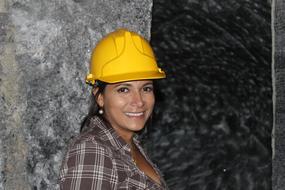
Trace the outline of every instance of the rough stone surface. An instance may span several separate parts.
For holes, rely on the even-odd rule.
[[[285,24],[285,2],[281,0],[274,0],[273,3],[274,6],[272,10],[273,10],[273,30],[274,34],[273,38],[274,50],[273,58],[274,62],[273,68],[274,84],[274,118],[275,125],[274,132],[274,141],[273,172],[273,178],[272,176],[273,184],[273,190],[283,190],[285,186],[285,132],[285,32],[284,28]]]
[[[57,177],[61,162],[68,140],[79,131],[81,119],[87,114],[88,101],[90,92],[84,82],[85,75],[89,64],[90,52],[100,38],[107,33],[119,27],[126,27],[143,35],[148,39],[150,35],[150,27],[152,0],[138,0],[134,1],[122,0],[117,1],[97,0],[49,0],[1,0],[0,7],[0,104],[0,133],[1,137],[0,142],[0,189],[23,190],[27,189],[40,190],[52,190],[57,189]]]
[[[156,0],[153,5],[152,42],[155,48],[159,62],[166,71],[168,79],[160,81],[161,95],[164,99],[158,104],[157,113],[158,120],[154,120],[153,127],[149,128],[150,149],[154,159],[162,169],[170,189],[185,190],[271,190],[271,154],[272,104],[271,55],[271,7],[269,1],[247,0],[230,0],[226,1],[214,0],[190,0],[186,1]],[[284,25],[280,25],[280,35],[284,36]],[[284,39],[280,45],[280,52],[284,53]],[[283,10],[279,14],[284,16],[284,4],[277,9]],[[280,129],[282,121],[284,129],[284,118],[279,117]],[[280,68],[282,63],[284,69],[284,60],[280,58]],[[284,115],[284,106],[280,105],[280,109]]]

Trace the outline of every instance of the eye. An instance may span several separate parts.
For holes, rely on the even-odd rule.
[[[118,89],[117,92],[122,93],[126,93],[130,90],[129,89],[125,87],[122,87]]]
[[[142,89],[146,92],[152,92],[153,91],[153,87],[151,86],[147,86]]]

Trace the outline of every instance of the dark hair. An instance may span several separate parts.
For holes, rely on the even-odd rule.
[[[99,106],[97,103],[97,100],[98,96],[104,92],[105,88],[108,83],[107,83],[100,81],[96,81],[96,83],[93,87],[93,89],[96,88],[98,88],[98,90],[95,95],[93,92],[93,90],[92,89],[91,98],[91,104],[89,108],[89,110],[87,116],[85,116],[81,124],[80,132],[86,131],[84,130],[89,126],[91,118],[95,116],[102,117],[98,112],[100,107]]]

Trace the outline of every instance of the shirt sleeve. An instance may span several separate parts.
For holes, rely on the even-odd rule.
[[[117,177],[116,172],[113,167],[112,160],[108,154],[105,147],[95,142],[90,141],[86,141],[79,144],[74,145],[69,149],[67,153],[60,172],[60,190],[92,190],[99,189],[103,190],[116,189]]]

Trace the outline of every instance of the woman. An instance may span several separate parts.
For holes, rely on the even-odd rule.
[[[143,129],[145,125],[152,113],[155,102],[153,80],[158,79],[165,78],[165,73],[158,67],[152,50],[148,42],[139,35],[124,29],[119,29],[103,38],[97,45],[92,54],[90,69],[90,74],[87,75],[86,82],[93,86],[93,98],[94,102],[91,107],[88,115],[83,123],[83,129],[80,135],[73,140],[68,149],[60,174],[60,186],[62,190],[98,190],[102,189],[106,190],[113,189],[154,189],[161,190],[167,188],[165,183],[157,167],[153,164],[145,153],[137,139],[136,133]]]

